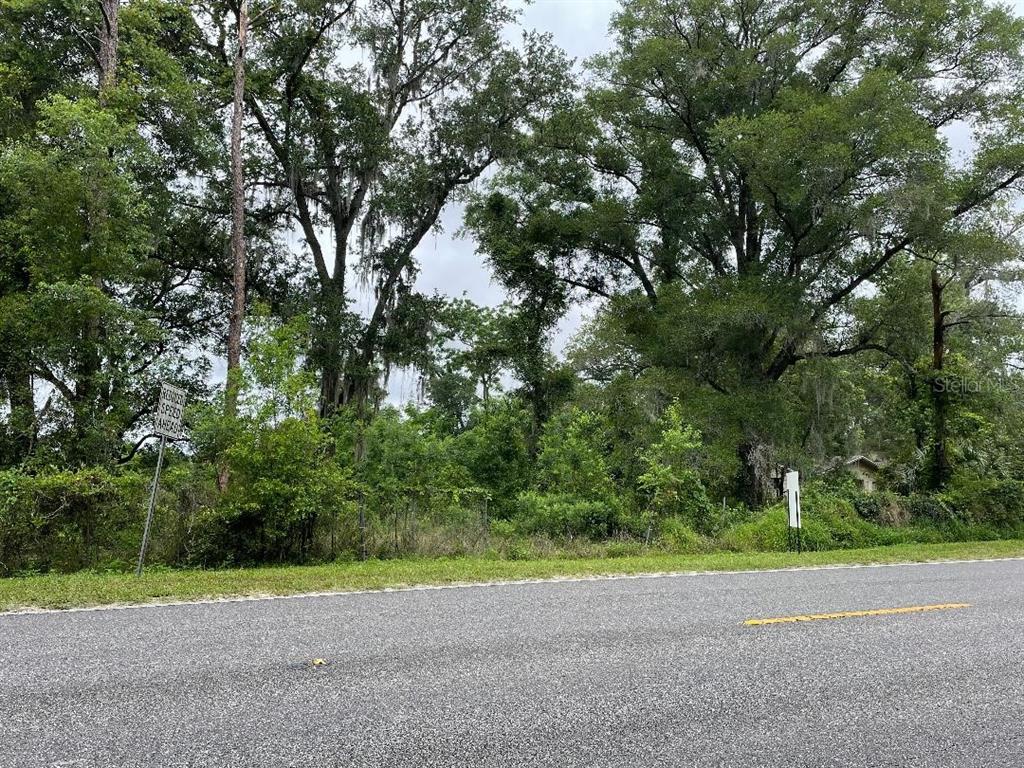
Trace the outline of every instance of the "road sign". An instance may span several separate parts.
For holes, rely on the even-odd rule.
[[[790,471],[785,474],[784,489],[787,492],[789,516],[789,527],[796,528],[801,528],[802,524],[800,502],[799,479],[799,473],[796,471]]]
[[[160,437],[157,465],[154,476],[135,575],[141,576],[153,518],[165,446],[167,438],[177,439],[182,436],[181,425],[186,396],[184,390],[166,383],[162,383],[159,401],[155,418],[154,430]]]
[[[796,546],[799,553],[802,549],[801,533],[802,523],[799,482],[799,473],[795,471],[788,471],[785,476],[783,488],[787,495],[788,505],[788,522],[791,540],[795,531]]]
[[[186,400],[186,393],[182,389],[166,383],[162,383],[160,395],[155,421],[155,433],[177,440],[182,436],[181,426],[183,412]]]

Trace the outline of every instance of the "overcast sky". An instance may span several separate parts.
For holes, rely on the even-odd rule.
[[[439,292],[451,296],[464,296],[480,304],[495,306],[504,300],[503,291],[495,284],[471,240],[456,237],[462,215],[461,207],[452,205],[442,216],[442,232],[427,235],[418,251],[421,270],[416,286],[425,293]],[[611,16],[618,4],[618,0],[535,0],[522,11],[520,26],[524,28],[552,33],[554,42],[579,62],[608,48],[608,25]],[[415,379],[413,375],[395,372],[390,383],[390,399],[394,402],[402,402],[415,398]],[[555,350],[560,352],[579,326],[584,312],[578,309],[570,313],[561,324],[555,339]],[[963,129],[950,132],[949,137],[955,151],[964,152],[968,144],[968,133]],[[1024,0],[1013,0],[1009,4],[1020,15],[1024,15]],[[370,296],[360,300],[360,309],[368,313]]]

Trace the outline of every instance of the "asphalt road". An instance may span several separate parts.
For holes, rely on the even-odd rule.
[[[1024,758],[1024,561],[649,578],[499,586],[0,617],[0,766],[441,766],[1021,766]],[[966,602],[967,609],[746,627],[747,618]]]

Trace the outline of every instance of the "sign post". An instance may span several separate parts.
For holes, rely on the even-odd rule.
[[[186,397],[184,390],[162,382],[155,422],[155,432],[160,435],[160,440],[157,463],[149,500],[148,508],[136,570],[136,576],[141,576],[154,513],[165,446],[167,438],[176,439],[181,437],[181,423]]]
[[[799,483],[799,473],[795,471],[786,472],[783,488],[787,495],[788,505],[788,524],[791,538],[795,534],[797,550],[799,554],[802,550],[801,530],[802,524]]]

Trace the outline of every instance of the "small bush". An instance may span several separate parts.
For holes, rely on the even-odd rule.
[[[133,551],[139,544],[147,497],[148,478],[136,473],[114,474],[99,468],[31,474],[16,470],[0,471],[0,576],[27,570],[42,571],[54,570],[68,571],[97,566],[105,562],[133,559]]]
[[[802,502],[802,524],[801,537],[803,549],[814,550],[873,547],[909,541],[913,538],[906,529],[884,527],[868,521],[858,515],[852,502],[809,484]],[[728,548],[743,551],[767,550],[782,551],[789,547],[788,511],[780,507],[769,509],[748,522],[735,525],[722,534],[722,543]]]
[[[651,520],[681,516],[701,532],[710,533],[714,526],[715,512],[696,470],[697,456],[703,444],[700,432],[685,423],[679,403],[675,402],[667,410],[662,419],[660,439],[640,456],[645,471],[638,477],[638,487],[645,500],[645,513]]]
[[[916,494],[906,498],[905,503],[911,522],[915,523],[924,522],[935,524],[945,524],[954,522],[959,518],[956,509],[944,500],[931,496]]]
[[[956,509],[965,520],[994,528],[1000,531],[1013,531],[1024,527],[1024,481],[1001,479],[961,479],[957,480],[952,489],[940,497]]]
[[[359,542],[354,499],[356,490],[350,471],[335,460],[330,434],[321,429],[318,420],[288,418],[275,425],[251,424],[249,429],[240,432],[225,452],[230,483],[215,507],[199,517],[192,557],[198,565],[244,564],[272,561],[305,561],[312,556],[327,557],[337,552],[322,551],[327,541],[333,540],[334,549],[355,551]]]
[[[606,538],[617,530],[620,516],[619,511],[611,502],[585,500],[566,494],[550,494],[528,491],[519,496],[517,514],[515,520],[517,529],[523,533],[547,535],[556,538],[571,538],[579,536],[594,539]]]
[[[537,461],[539,487],[545,492],[554,496],[604,502],[617,496],[608,461],[611,440],[609,423],[601,416],[573,408],[558,414],[547,423],[541,436]]]
[[[509,543],[505,548],[505,558],[514,561],[523,561],[528,560],[534,557],[534,552],[529,543],[517,540]]]
[[[785,551],[790,548],[790,532],[787,512],[779,507],[765,511],[748,522],[738,524],[724,531],[721,537],[722,545],[727,549],[738,551]],[[835,543],[826,526],[820,520],[808,520],[805,516],[801,533],[802,548],[809,550],[823,550],[835,548]]]
[[[478,409],[472,415],[468,429],[452,438],[451,450],[454,461],[465,468],[471,483],[489,491],[493,502],[492,515],[505,517],[513,515],[517,496],[527,488],[531,477],[531,460],[528,447],[529,416],[520,403],[511,399],[500,399]]]
[[[516,531],[515,525],[512,521],[500,519],[494,519],[490,521],[490,533],[497,538],[506,539],[514,538]]]
[[[675,518],[670,518],[662,521],[658,539],[660,545],[671,552],[683,554],[697,553],[705,550],[706,546],[701,536],[682,520]]]
[[[604,548],[604,557],[611,559],[630,557],[636,557],[645,554],[646,549],[642,543],[638,541],[626,540],[610,541]]]
[[[858,494],[853,497],[852,501],[854,508],[858,515],[867,520],[872,522],[879,523],[884,515],[886,505],[883,500],[881,494]]]

